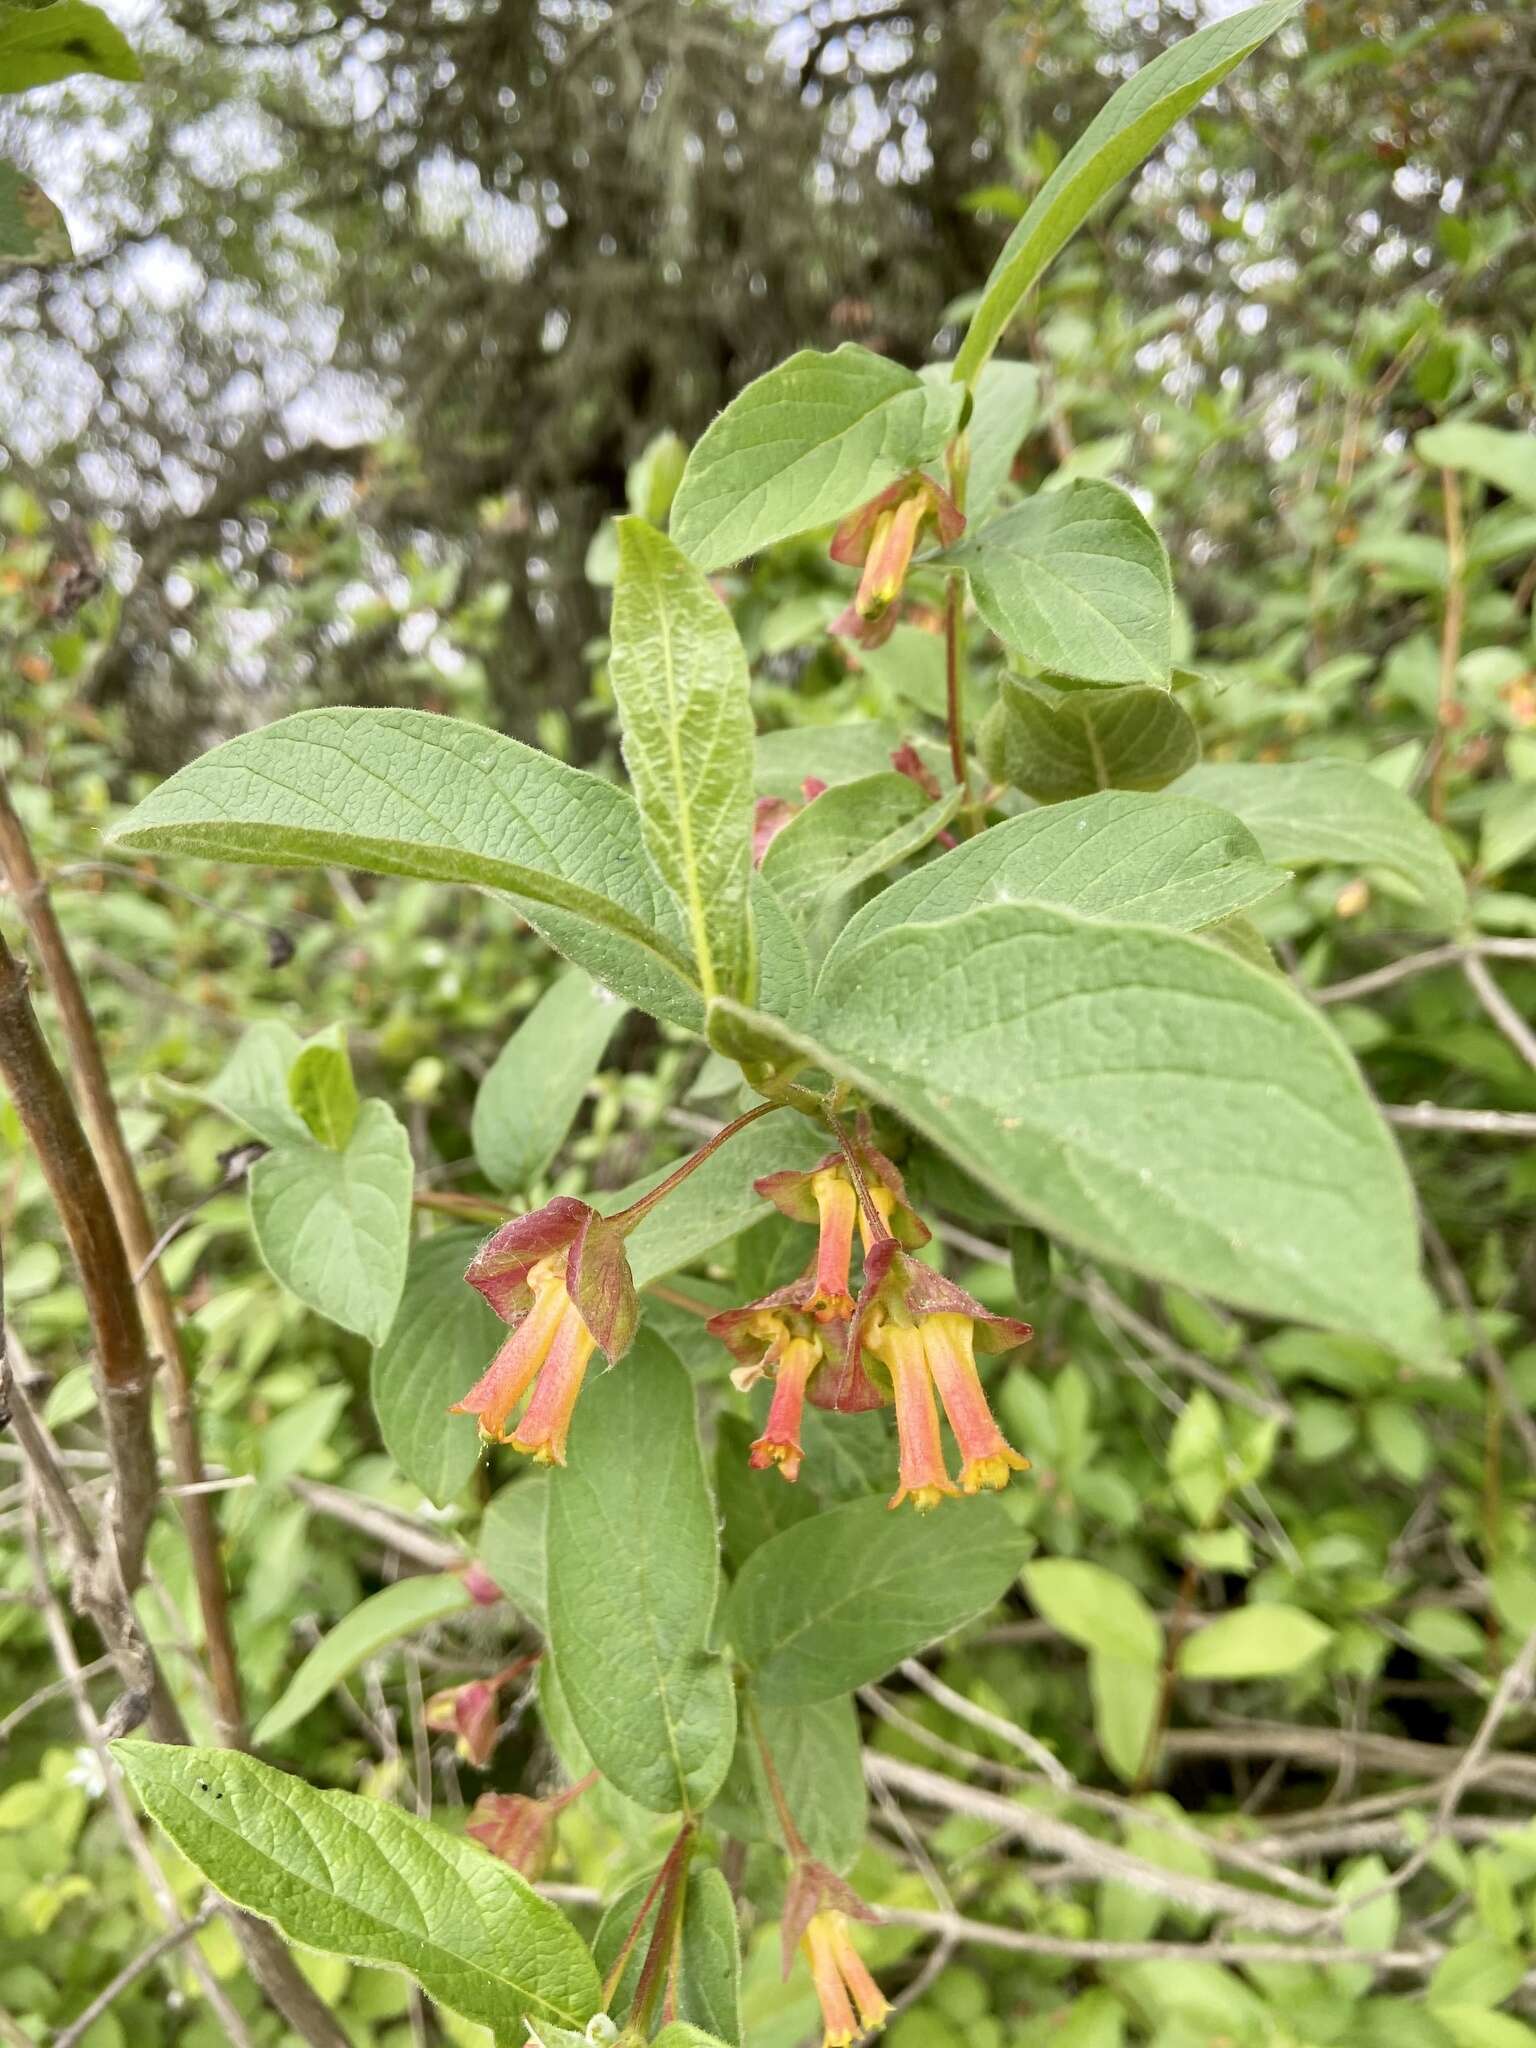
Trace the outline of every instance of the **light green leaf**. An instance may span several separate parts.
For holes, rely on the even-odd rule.
[[[1267,3],[1216,21],[1152,60],[1121,86],[1060,162],[1015,229],[993,267],[955,364],[955,377],[971,384],[992,354],[1024,296],[1102,197],[1141,163],[1172,126],[1245,57],[1296,12],[1301,0],[1271,0]]]
[[[1434,1308],[1418,1272],[1418,1238],[1410,1187],[1395,1145],[1342,1045],[1309,1005],[1278,978],[1179,932],[1089,920],[1037,904],[995,903],[937,922],[845,935],[824,970],[806,1032],[780,1032],[780,1043],[864,1090],[961,1163],[980,1185],[1041,1230],[1153,1277],[1268,1314],[1376,1336],[1400,1352],[1433,1345]]]
[[[1419,431],[1413,445],[1419,458],[1428,464],[1469,474],[1526,504],[1536,505],[1536,437],[1524,430],[1502,429],[1470,421],[1453,421]]]
[[[100,9],[81,0],[54,0],[48,5],[0,5],[0,94],[15,94],[80,73],[92,73],[122,81],[135,81],[143,77],[139,64],[123,35]]]
[[[638,810],[623,790],[499,734],[434,714],[401,710],[327,709],[300,713],[225,743],[159,785],[110,837],[137,849],[283,866],[340,866],[493,888],[509,893],[544,937],[613,990],[656,1015],[697,1030],[703,1014],[681,920],[644,847]]]
[[[371,1397],[385,1447],[403,1473],[436,1505],[446,1505],[463,1490],[479,1458],[479,1437],[474,1417],[448,1412],[484,1372],[507,1333],[497,1316],[463,1276],[483,1234],[456,1227],[420,1241],[411,1247],[403,1293],[392,1323],[371,1364]]]
[[[1178,797],[1133,793],[1106,793],[1008,819],[892,885],[850,920],[825,967],[887,930],[908,922],[933,922],[988,903],[1036,901],[1093,916],[1195,930],[1270,895],[1286,880],[1282,871],[1264,865],[1257,843],[1245,827],[1216,807]]]
[[[111,1748],[146,1809],[193,1865],[226,1897],[275,1923],[292,1941],[354,1960],[404,1970],[445,2006],[492,2029],[499,2043],[517,2040],[521,2015],[579,2029],[600,2007],[597,1971],[569,1921],[510,1868],[476,1845],[384,1802],[338,1791],[320,1792],[239,1752],[119,1740]]]
[[[651,2048],[732,2048],[732,2044],[721,2042],[718,2037],[708,2034],[686,2022],[678,2021],[666,2025],[654,2039]]]
[[[948,551],[945,560],[966,571],[980,615],[1009,650],[1052,675],[1095,684],[1169,683],[1172,657],[1172,585],[1166,553],[1159,538],[1128,493],[1108,483],[1079,480],[1062,491],[1039,495],[1008,511]]]
[[[477,1543],[477,1556],[500,1590],[535,1624],[541,1634],[548,1634],[546,1543],[548,1480],[542,1473],[533,1473],[499,1489],[483,1516]]]
[[[727,1882],[717,1868],[695,1868],[689,1872],[684,1902],[681,1955],[677,1978],[677,2009],[684,2023],[702,2029],[697,2038],[737,2044],[742,2036],[739,2004],[740,1951],[734,1902]],[[594,1962],[606,1984],[653,1881],[648,1874],[637,1879],[614,1898],[604,1914],[593,1943]],[[612,2011],[627,2013],[636,1992],[660,1901],[655,1902],[643,1921],[640,1932],[608,2001]]]
[[[1141,1593],[1126,1580],[1094,1562],[1064,1559],[1037,1559],[1024,1568],[1024,1586],[1033,1605],[1052,1627],[1077,1645],[1126,1664],[1157,1669],[1163,1656],[1163,1627]]]
[[[911,779],[892,770],[831,787],[806,806],[772,841],[763,860],[762,872],[790,909],[806,915],[818,905],[845,895],[921,850],[952,820],[963,795],[957,787],[941,802],[935,802]]]
[[[1526,1958],[1521,1948],[1483,1935],[1477,1935],[1450,1948],[1439,1962],[1426,1986],[1426,2002],[1432,2013],[1444,2004],[1491,2008],[1505,2001],[1521,1983],[1526,1973]]]
[[[344,1151],[356,1128],[359,1112],[359,1099],[342,1028],[336,1025],[306,1042],[287,1073],[289,1101],[314,1139],[329,1150]]]
[[[349,1145],[338,1153],[311,1143],[279,1146],[256,1163],[249,1177],[251,1213],[258,1250],[275,1279],[314,1310],[378,1346],[387,1335],[403,1291],[408,1252],[414,1170],[407,1133],[386,1103],[372,1098],[364,1103]]]
[[[581,970],[572,969],[550,986],[508,1039],[477,1091],[471,1121],[471,1140],[477,1162],[494,1186],[507,1190],[525,1191],[544,1175],[565,1140],[608,1043],[628,1009]]]
[[[964,509],[971,529],[978,530],[989,517],[1010,474],[1019,446],[1037,423],[1039,375],[1033,363],[993,360],[985,365],[976,384],[974,406],[968,425],[971,457]],[[949,375],[948,365],[933,366],[938,376]]]
[[[1536,783],[1509,783],[1497,787],[1482,814],[1479,845],[1479,863],[1486,875],[1491,877],[1525,859],[1536,847]]]
[[[1285,764],[1202,763],[1180,779],[1175,793],[1200,798],[1230,811],[1249,827],[1267,859],[1292,868],[1319,864],[1386,873],[1396,881],[1409,903],[1399,906],[1402,922],[1431,929],[1453,929],[1466,915],[1465,887],[1439,833],[1411,800],[1357,763],[1334,760],[1310,760]]]
[[[1280,1603],[1245,1606],[1229,1612],[1185,1638],[1178,1652],[1178,1669],[1186,1679],[1231,1680],[1257,1679],[1287,1675],[1309,1663],[1331,1641],[1334,1631],[1302,1610]]]
[[[1147,791],[1160,790],[1198,761],[1201,748],[1195,726],[1179,702],[1166,690],[1148,685],[1063,692],[1009,678],[982,727],[978,751],[989,774],[1047,805],[1113,788]]]
[[[777,796],[796,802],[804,801],[802,783],[810,775],[831,786],[889,770],[893,753],[909,740],[943,784],[951,772],[945,744],[916,737],[896,724],[878,720],[859,720],[844,725],[796,726],[758,736],[755,751],[755,788],[759,794]]]
[[[281,1695],[256,1726],[252,1740],[264,1747],[288,1732],[354,1670],[398,1641],[471,1606],[472,1601],[459,1574],[416,1576],[402,1579],[363,1600],[317,1643],[295,1672]]]
[[[613,603],[609,673],[620,716],[624,752],[650,857],[684,913],[700,984],[707,998],[719,991],[740,994],[753,986],[753,947],[750,913],[753,729],[746,656],[729,613],[703,576],[670,540],[632,515],[618,521],[619,567]]]
[[[719,569],[788,536],[835,522],[939,454],[955,429],[962,403],[954,389],[926,385],[911,371],[850,342],[830,354],[802,350],[751,384],[713,421],[692,452],[671,511],[671,534],[703,571]]]
[[[1147,1761],[1163,1685],[1162,1673],[1156,1666],[1091,1651],[1087,1664],[1096,1738],[1106,1761],[1125,1784],[1136,1784]]]
[[[1214,1519],[1229,1490],[1226,1445],[1220,1409],[1207,1390],[1195,1388],[1177,1419],[1169,1444],[1168,1469],[1174,1492],[1198,1528],[1206,1528]]]
[[[1471,2004],[1448,2003],[1440,1999],[1433,2006],[1433,2017],[1449,2036],[1455,2048],[1536,2048],[1536,2029],[1513,2016]]]
[[[0,159],[0,275],[13,268],[70,261],[73,251],[67,226],[57,206],[34,180],[9,163]],[[4,18],[0,17],[0,35]]]
[[[722,1633],[748,1668],[756,1696],[769,1705],[800,1706],[828,1700],[881,1677],[903,1659],[988,1610],[1014,1580],[1029,1544],[999,1502],[989,1496],[947,1506],[933,1517],[890,1513],[879,1498],[857,1500],[795,1525],[753,1552],[740,1572],[725,1608]]]
[[[203,1097],[272,1146],[308,1142],[309,1131],[289,1099],[288,1076],[303,1047],[303,1042],[289,1026],[277,1020],[259,1020],[247,1029],[224,1065],[202,1090]]]
[[[859,1722],[852,1696],[844,1695],[810,1704],[757,1706],[756,1713],[788,1807],[813,1856],[840,1873],[850,1868],[863,1846],[868,1824],[868,1799],[862,1767]],[[755,1741],[748,1752],[761,1807],[775,1829],[773,1839],[780,1839],[771,1791]]]
[[[698,1440],[692,1384],[673,1352],[645,1328],[620,1368],[601,1375],[584,1390],[574,1418],[568,1464],[550,1473],[547,1536],[549,1644],[570,1714],[597,1767],[623,1794],[656,1811],[701,1811],[714,1795],[729,1765],[735,1737],[735,1698],[727,1666],[707,1649],[718,1589],[717,1533]]]

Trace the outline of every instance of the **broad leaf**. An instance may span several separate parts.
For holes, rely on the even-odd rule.
[[[1090,1560],[1038,1559],[1024,1568],[1024,1586],[1033,1605],[1057,1632],[1083,1648],[1126,1663],[1157,1669],[1164,1653],[1162,1627],[1143,1595],[1125,1579]]]
[[[305,1043],[288,1072],[289,1102],[315,1140],[330,1150],[343,1151],[352,1137],[359,1115],[359,1098],[343,1033],[339,1027],[332,1027]]]
[[[569,1712],[595,1763],[622,1793],[657,1812],[703,1810],[724,1778],[735,1739],[735,1702],[729,1671],[707,1648],[718,1588],[717,1536],[698,1438],[692,1384],[672,1351],[645,1329],[621,1367],[588,1384],[575,1412],[568,1465],[550,1473],[547,1536],[549,1642]]]
[[[380,1345],[388,1333],[403,1291],[407,1261],[414,1173],[408,1136],[387,1103],[367,1100],[346,1149],[334,1152],[311,1142],[281,1146],[258,1161],[250,1173],[250,1205],[257,1246],[267,1267],[284,1287],[328,1319]]]
[[[749,1463],[750,1448],[760,1429],[743,1418],[722,1413],[716,1424],[715,1490],[722,1523],[722,1545],[727,1569],[737,1572],[752,1552],[796,1522],[812,1517],[818,1512],[818,1501],[805,1484],[787,1485],[776,1481],[776,1475],[753,1470]]]
[[[709,2039],[735,2044],[741,2040],[740,1991],[740,1947],[734,1902],[727,1882],[716,1868],[694,1868],[689,1874],[685,1892],[680,1963],[676,1978],[676,2007],[682,2022],[702,2029]],[[639,1914],[652,1880],[650,1873],[625,1887],[606,1909],[593,1942],[593,1959],[605,1983]],[[609,2002],[610,2009],[623,2015],[633,2003],[660,1901],[656,1901],[646,1915]]]
[[[987,1496],[955,1504],[931,1517],[891,1513],[881,1499],[857,1500],[795,1525],[754,1552],[739,1574],[725,1609],[721,1631],[749,1671],[755,1694],[768,1705],[801,1706],[829,1700],[881,1677],[907,1656],[987,1611],[1012,1584],[1029,1546],[1000,1503]]]
[[[924,384],[912,371],[850,342],[830,354],[802,350],[745,388],[712,423],[693,450],[671,509],[672,538],[705,572],[721,568],[788,536],[839,520],[895,481],[939,455],[958,421],[962,401],[955,390]]]
[[[822,903],[845,895],[921,850],[952,820],[963,794],[957,788],[937,803],[909,777],[890,771],[834,786],[815,798],[770,843],[761,870],[788,907],[805,915]]]
[[[1157,928],[1093,921],[1035,903],[996,903],[937,922],[904,926],[839,946],[820,982],[808,1031],[780,1034],[784,1051],[794,1049],[894,1110],[1026,1221],[1099,1257],[1266,1314],[1374,1335],[1399,1352],[1432,1344],[1433,1305],[1418,1272],[1418,1234],[1410,1187],[1396,1148],[1339,1039],[1284,981],[1197,939]]]
[[[978,749],[988,774],[1047,805],[1109,789],[1160,790],[1194,765],[1201,753],[1196,728],[1178,700],[1165,689],[1149,686],[1057,692],[1042,684],[1026,684],[1010,678],[982,727]]]
[[[269,1745],[290,1730],[352,1672],[393,1644],[473,1604],[460,1574],[410,1576],[380,1590],[354,1608],[307,1654],[281,1695],[252,1732],[257,1745]]]
[[[808,1705],[756,1707],[756,1713],[788,1808],[813,1855],[839,1873],[849,1869],[863,1846],[868,1824],[868,1799],[862,1767],[859,1721],[852,1696],[845,1695]],[[763,1810],[780,1840],[774,1803],[755,1741],[750,1748],[751,1769]]]
[[[309,1947],[410,1973],[431,1997],[511,2043],[524,2016],[578,2029],[599,2009],[600,1984],[586,1949],[564,1915],[505,1865],[474,1844],[386,1802],[337,1791],[320,1792],[239,1752],[120,1741],[112,1749],[146,1809],[190,1862],[226,1897],[275,1923],[290,1939]]]
[[[1228,809],[1250,828],[1268,859],[1289,866],[1327,865],[1387,873],[1409,901],[1398,904],[1400,921],[1433,929],[1452,928],[1466,916],[1466,889],[1440,834],[1408,797],[1355,762],[1310,760],[1285,764],[1202,764],[1180,779],[1177,791]]]
[[[546,1530],[548,1504],[548,1479],[537,1471],[501,1488],[492,1500],[482,1520],[476,1547],[477,1557],[503,1594],[533,1622],[541,1634],[548,1634],[547,1601]]]
[[[1421,460],[1438,467],[1464,472],[1496,487],[1501,492],[1528,505],[1536,505],[1536,437],[1523,430],[1497,428],[1470,421],[1455,421],[1422,430],[1415,436],[1414,447]]]
[[[53,0],[51,5],[0,5],[0,94],[18,93],[80,73],[93,73],[121,81],[135,81],[143,77],[139,64],[122,33],[100,9],[81,0]]]
[[[702,1014],[683,924],[643,845],[638,810],[623,790],[510,739],[463,722],[416,711],[335,709],[303,712],[225,743],[165,781],[115,830],[115,841],[138,848],[281,866],[341,866],[493,888],[510,894],[545,938],[616,992],[653,1013],[696,1030]]]
[[[746,657],[729,613],[701,574],[669,539],[632,515],[618,521],[619,569],[613,603],[609,673],[620,716],[624,752],[650,856],[683,912],[700,984],[707,998],[719,991],[741,994],[753,985],[753,947],[750,912],[753,728]]]
[[[970,465],[964,508],[970,527],[978,530],[991,513],[1009,477],[1018,448],[1037,423],[1040,374],[1032,363],[992,360],[985,365],[976,384],[973,409],[967,427],[970,449]],[[943,378],[951,374],[949,365],[933,365],[930,374]]]
[[[248,1028],[221,1069],[201,1090],[203,1097],[272,1146],[306,1142],[311,1134],[290,1099],[288,1077],[304,1043],[288,1025],[274,1019],[257,1021]]]
[[[73,254],[69,233],[61,212],[39,185],[10,163],[0,160],[0,275],[16,267],[69,261]]]
[[[570,970],[549,987],[507,1041],[477,1091],[471,1121],[471,1138],[476,1160],[494,1186],[511,1191],[525,1191],[544,1175],[566,1138],[611,1037],[627,1013],[626,1007],[580,970]]]
[[[1186,1637],[1179,1649],[1178,1669],[1186,1679],[1245,1680],[1282,1676],[1298,1670],[1318,1655],[1332,1639],[1333,1631],[1304,1611],[1286,1604],[1250,1604],[1223,1615]]]
[[[1094,684],[1167,683],[1171,675],[1172,591],[1168,562],[1161,541],[1129,495],[1110,483],[1082,480],[1027,500],[949,550],[945,559],[966,571],[980,614],[1009,650],[1041,669],[1061,677]]]
[[[1107,793],[1032,812],[1000,824],[893,884],[848,923],[824,969],[877,934],[908,922],[934,922],[989,903],[1036,901],[1091,915],[1194,931],[1272,894],[1287,879],[1282,871],[1265,865],[1254,837],[1230,815],[1208,804],[1181,797],[1133,793]]]
[[[403,1473],[436,1505],[446,1505],[463,1490],[479,1458],[479,1435],[473,1416],[448,1412],[485,1370],[507,1332],[497,1316],[463,1276],[483,1233],[456,1227],[412,1245],[400,1304],[371,1368],[371,1397],[385,1447]]]
[[[971,384],[992,354],[1027,292],[1107,192],[1141,163],[1173,125],[1244,58],[1296,12],[1301,0],[1273,0],[1212,23],[1153,60],[1122,85],[1061,161],[1018,224],[993,267],[955,363],[955,377]]]

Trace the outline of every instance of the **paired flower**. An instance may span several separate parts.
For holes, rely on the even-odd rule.
[[[829,628],[835,634],[854,638],[868,648],[888,640],[896,621],[894,606],[903,589],[912,556],[926,529],[934,528],[941,546],[951,546],[964,531],[965,518],[946,490],[923,472],[914,472],[883,491],[837,526],[829,549],[833,561],[863,568],[855,599]]]
[[[847,1918],[873,1921],[876,1916],[852,1890],[827,1867],[806,1857],[796,1861],[786,1895],[782,1928],[784,1976],[788,1977],[797,1945],[809,1966],[824,2020],[823,2048],[847,2048],[879,2029],[891,2008],[849,1936]]]
[[[451,1411],[476,1414],[486,1440],[507,1443],[544,1463],[564,1464],[570,1420],[594,1350],[601,1349],[611,1364],[621,1357],[631,1342],[638,1319],[638,1300],[623,1247],[625,1231],[619,1219],[603,1219],[588,1205],[572,1197],[557,1197],[539,1210],[507,1223],[478,1250],[465,1275],[512,1331],[481,1379]],[[509,1433],[513,1413],[532,1389],[526,1409]]]

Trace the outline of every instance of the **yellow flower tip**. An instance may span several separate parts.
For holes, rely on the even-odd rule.
[[[1005,1446],[999,1453],[972,1459],[964,1464],[961,1474],[961,1485],[966,1495],[973,1495],[984,1489],[1001,1491],[1008,1485],[1012,1472],[1030,1470],[1029,1461]]]
[[[957,1497],[959,1491],[951,1482],[943,1484],[926,1484],[910,1488],[902,1486],[889,1502],[888,1507],[893,1510],[909,1500],[918,1513],[930,1513],[944,1498]]]
[[[753,1469],[764,1470],[777,1467],[786,1481],[793,1483],[797,1480],[804,1454],[798,1443],[764,1437],[757,1440],[750,1449],[749,1464]]]

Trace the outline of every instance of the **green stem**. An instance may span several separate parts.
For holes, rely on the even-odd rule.
[[[949,577],[946,587],[945,617],[946,701],[947,724],[952,772],[968,804],[970,793],[965,748],[960,687],[960,634],[962,618],[963,576],[955,574]]]

